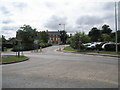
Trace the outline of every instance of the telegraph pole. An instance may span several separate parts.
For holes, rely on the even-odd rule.
[[[118,48],[117,41],[118,43],[117,38],[117,26],[118,28],[117,23],[118,25],[117,20],[118,20],[117,17],[117,5],[115,1],[115,28],[116,32],[115,35],[116,47],[116,52],[118,52]]]

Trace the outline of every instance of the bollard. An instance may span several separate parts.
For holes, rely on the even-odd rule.
[[[40,46],[40,52],[42,52],[42,48]]]

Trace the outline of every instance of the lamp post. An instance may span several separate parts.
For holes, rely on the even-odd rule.
[[[118,28],[117,23],[118,25],[117,20],[118,20],[117,17],[117,5],[115,1],[115,28],[116,32],[115,35],[116,47],[116,52],[118,52],[117,39],[117,26]]]

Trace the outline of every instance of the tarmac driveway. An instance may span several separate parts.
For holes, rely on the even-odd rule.
[[[80,54],[66,53],[55,51],[60,47],[58,46],[53,46],[45,49],[44,49],[42,53],[40,52],[37,53],[29,51],[30,52],[24,52],[25,56],[27,56],[31,59],[30,60],[23,62],[11,64],[3,65],[2,68],[2,83],[3,88],[117,88],[118,86],[118,59],[114,57],[110,57],[96,56]],[[5,52],[7,53],[2,53],[5,54],[16,54],[12,52]],[[59,46],[62,47],[64,46]]]

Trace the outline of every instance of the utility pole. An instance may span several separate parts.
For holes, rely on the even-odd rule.
[[[116,52],[118,52],[118,48],[117,41],[117,26],[118,28],[117,23],[118,25],[117,20],[118,20],[117,17],[117,5],[115,1],[115,28],[116,32],[115,35],[116,47]]]

